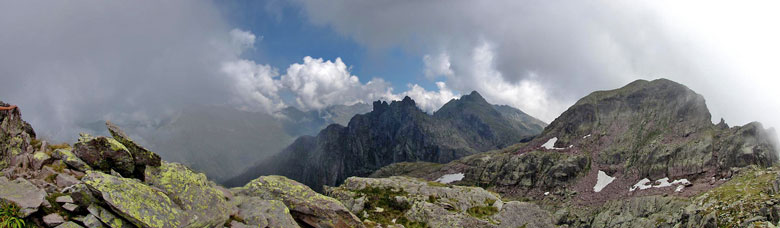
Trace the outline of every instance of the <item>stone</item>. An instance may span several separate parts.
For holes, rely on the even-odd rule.
[[[25,217],[37,211],[43,202],[46,195],[45,191],[40,189],[25,179],[18,179],[11,181],[4,177],[0,177],[0,199],[12,202],[20,207],[20,211],[23,215]]]
[[[77,205],[70,203],[66,203],[61,207],[64,209],[71,212],[75,211],[78,207]]]
[[[67,195],[63,195],[65,196],[60,196],[55,199],[55,202],[60,203],[74,203],[74,202],[71,196]]]
[[[102,228],[106,227],[96,216],[92,214],[89,214],[82,219],[82,223],[88,228]]]
[[[61,160],[70,167],[77,170],[82,171],[92,170],[91,169],[91,168],[88,164],[83,161],[69,150],[67,149],[57,149],[52,152],[52,156],[57,159]]]
[[[78,224],[71,221],[67,221],[69,222],[62,223],[61,225],[54,227],[57,228],[83,228],[82,226],[78,225]]]
[[[69,187],[76,184],[80,183],[80,181],[74,177],[64,174],[60,174],[56,176],[55,181],[58,187],[63,188]]]
[[[254,180],[240,188],[236,188],[234,193],[238,196],[253,196],[268,200],[278,200],[283,202],[291,211],[293,218],[300,222],[312,227],[365,227],[362,222],[341,203],[334,199],[317,193],[310,188],[300,183],[281,176],[263,176]]]
[[[162,165],[160,156],[150,151],[134,142],[129,136],[117,126],[110,122],[111,121],[106,121],[106,125],[109,131],[113,138],[122,144],[127,147],[127,148],[133,156],[134,162],[137,166],[152,166],[154,167]]]
[[[131,223],[123,219],[116,215],[112,212],[102,207],[95,205],[97,204],[91,204],[87,209],[88,212],[108,227],[115,228],[130,228],[135,227]]]
[[[492,217],[495,221],[500,221],[499,227],[520,227],[524,226],[528,227],[551,228],[555,227],[553,224],[553,220],[551,215],[549,212],[542,209],[535,204],[524,202],[511,201],[504,204],[499,213]]]
[[[233,221],[230,223],[230,227],[233,228],[247,228],[250,227],[245,224],[237,221]]]
[[[40,151],[33,153],[32,159],[33,158],[32,162],[32,166],[33,170],[40,170],[43,166],[44,165],[49,163],[54,160],[53,159],[53,158],[44,152]]]
[[[51,227],[52,226],[56,226],[61,224],[65,222],[63,217],[58,214],[54,213],[53,213],[43,217],[43,222],[47,225]]]
[[[125,177],[133,176],[135,170],[134,158],[128,149],[121,143],[114,139],[100,136],[98,137],[93,137],[83,133],[78,142],[74,144],[73,153],[91,167],[104,172],[108,172],[113,169]]]
[[[88,171],[86,176],[82,180],[92,191],[96,193],[120,216],[137,226],[144,227],[159,227],[164,228],[181,227],[188,224],[189,218],[185,212],[176,205],[177,204],[161,191],[146,185],[135,179],[117,177],[100,172],[92,171]]]
[[[237,205],[239,209],[238,217],[242,218],[244,225],[255,227],[299,227],[293,218],[288,209],[283,202],[276,200],[264,200],[258,197],[240,197],[242,198],[235,201],[241,202]]]
[[[208,180],[204,174],[194,172],[182,164],[164,162],[161,166],[157,167],[150,166],[144,171],[145,183],[162,191],[182,208],[186,214],[193,218],[185,225],[193,227],[212,227],[223,224],[229,218],[231,211],[230,203],[228,204],[222,192],[216,188],[216,184]]]

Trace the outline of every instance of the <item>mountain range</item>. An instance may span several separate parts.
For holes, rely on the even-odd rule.
[[[260,175],[283,175],[307,185],[316,190],[320,190],[323,185],[336,186],[349,176],[367,176],[379,168],[396,162],[423,161],[442,163],[483,151],[501,148],[531,139],[534,135],[539,134],[546,124],[514,108],[489,104],[480,94],[475,91],[458,99],[453,99],[431,115],[422,111],[411,98],[407,97],[400,101],[387,102],[377,101],[373,103],[373,110],[368,113],[354,116],[346,127],[334,123],[315,136],[302,136],[280,153],[256,165],[237,177],[225,182],[229,186],[239,186]]]
[[[704,98],[684,85],[665,79],[651,81],[639,80],[618,89],[594,92],[582,98],[547,126],[520,111],[489,104],[476,92],[451,101],[432,114],[422,112],[410,98],[392,102],[374,102],[371,112],[352,116],[347,125],[331,124],[314,136],[301,136],[281,152],[257,164],[243,175],[254,177],[237,187],[225,188],[185,165],[166,161],[110,122],[105,123],[110,136],[81,135],[77,142],[53,145],[37,137],[32,127],[22,119],[21,109],[0,102],[0,224],[28,224],[34,227],[80,228],[84,227],[455,227],[776,227],[780,218],[780,171],[776,132],[756,122],[731,127],[723,120],[714,124]]]

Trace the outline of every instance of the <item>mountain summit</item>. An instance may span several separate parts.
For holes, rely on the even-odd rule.
[[[378,169],[389,164],[406,161],[424,161],[442,163],[483,151],[501,148],[526,140],[539,133],[542,127],[524,127],[544,124],[539,121],[524,123],[517,121],[524,119],[535,119],[529,116],[518,118],[514,116],[506,116],[486,101],[476,91],[470,94],[450,101],[432,115],[427,114],[418,108],[413,99],[406,97],[402,100],[388,103],[384,101],[373,101],[373,111],[366,114],[354,116],[346,127],[339,125],[330,125],[315,137],[305,136],[299,138],[281,153],[228,182],[227,185],[240,185],[261,174],[277,174],[289,177],[317,189],[324,185],[336,186],[349,176],[366,176]],[[516,110],[515,114],[523,112]]]

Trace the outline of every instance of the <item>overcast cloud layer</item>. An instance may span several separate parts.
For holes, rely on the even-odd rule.
[[[349,61],[307,56],[280,69],[242,57],[242,53],[253,50],[263,35],[229,24],[211,1],[125,2],[85,1],[57,2],[4,2],[0,8],[0,100],[20,105],[26,119],[46,136],[61,140],[73,139],[83,124],[106,119],[153,125],[187,104],[231,104],[240,109],[273,113],[288,106],[312,111],[332,105],[412,97],[422,109],[432,112],[451,99],[477,89],[489,102],[511,105],[545,121],[551,121],[578,99],[595,90],[614,89],[638,78],[653,79],[663,77],[683,83],[705,96],[715,118],[724,117],[732,125],[758,120],[772,126],[780,126],[777,116],[780,110],[776,62],[780,48],[777,28],[779,6],[740,2],[736,7],[726,2],[679,2],[551,1],[432,1],[295,0],[309,22],[330,28],[374,51],[399,47],[419,57],[424,67],[419,73],[438,87],[431,91],[411,82],[407,88],[393,88],[384,79],[352,74]]]

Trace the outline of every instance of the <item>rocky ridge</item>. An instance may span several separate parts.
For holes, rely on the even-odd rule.
[[[477,91],[450,101],[431,115],[420,110],[412,99],[407,97],[400,101],[394,101],[390,103],[377,101],[373,103],[373,111],[366,114],[354,116],[347,126],[331,125],[323,130],[316,136],[303,136],[277,155],[257,165],[225,184],[239,186],[260,175],[282,175],[301,182],[320,192],[323,185],[336,186],[348,177],[355,176],[367,176],[378,169],[393,163],[409,161],[421,161],[445,163],[461,157],[493,149],[503,148],[518,142],[527,141],[544,127],[544,123],[518,110],[507,107],[490,105]]]

